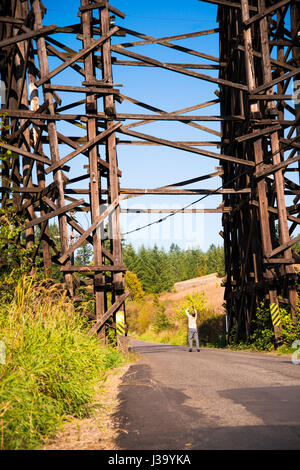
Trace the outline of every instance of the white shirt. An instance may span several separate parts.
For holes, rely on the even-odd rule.
[[[197,329],[197,325],[196,323],[197,317],[197,313],[194,309],[195,314],[196,313],[195,317],[194,317],[188,313],[189,309],[188,307],[185,312],[188,318],[188,325],[189,329]]]

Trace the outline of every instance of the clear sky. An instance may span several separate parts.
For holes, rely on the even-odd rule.
[[[118,145],[119,168],[122,170],[121,187],[153,188],[204,175],[213,171],[219,164],[218,160],[161,146],[148,146]],[[113,69],[115,83],[124,85],[120,89],[123,94],[147,103],[166,111],[170,112],[215,99],[216,85],[191,77],[153,67],[128,67],[115,65]],[[210,29],[217,27],[216,19],[217,7],[196,0],[132,1],[115,0],[110,3],[127,14],[125,20],[116,17],[116,24],[138,32],[158,37],[182,34]],[[137,249],[142,243],[148,246],[157,245],[168,249],[171,243],[175,242],[184,249],[195,245],[206,251],[211,243],[222,244],[222,239],[219,234],[221,227],[221,214],[199,214],[185,215],[179,214],[162,223],[126,236],[126,242],[132,242]],[[216,136],[181,123],[163,122],[155,122],[132,129],[140,132],[171,140],[219,140]],[[79,0],[43,0],[48,12],[44,20],[44,25],[55,23],[60,26],[77,23],[79,19],[77,15]],[[216,63],[193,55],[189,55],[158,45],[132,47],[128,50],[166,62],[185,62],[197,64]],[[159,208],[180,208],[200,198],[200,196],[180,196],[146,196],[130,199],[127,203],[122,203],[122,207]],[[174,41],[174,43],[215,56],[219,54],[218,33],[201,37]],[[127,232],[151,221],[161,219],[161,214],[143,215],[136,214],[130,215],[121,214],[121,227],[123,232]],[[68,69],[52,79],[52,83],[81,85],[82,77]],[[117,105],[117,112],[148,113],[152,112],[124,101]],[[78,51],[82,46],[81,41],[75,40],[73,35],[61,34],[56,38]],[[218,177],[188,186],[190,188],[218,188],[222,183]],[[215,208],[221,203],[221,196],[210,196],[194,207]],[[68,177],[77,176],[81,172],[82,164],[77,157],[70,162],[71,170]],[[219,115],[218,104],[189,113],[192,114]],[[139,40],[131,35],[113,38],[114,44]],[[74,126],[59,123],[59,131],[75,135]],[[218,70],[194,70],[217,77]],[[62,62],[58,59],[50,58],[50,70]],[[61,157],[70,152],[70,147],[60,145]],[[85,227],[88,223],[87,216],[78,214],[78,219]],[[219,130],[219,123],[201,123],[212,129]],[[76,97],[60,93],[65,103]],[[206,147],[206,149],[218,153],[217,147]],[[114,54],[121,61],[131,59]],[[78,112],[82,112],[83,108],[77,107]],[[88,186],[85,180],[81,187]],[[119,134],[120,139],[127,138]],[[72,109],[66,112],[74,113]]]

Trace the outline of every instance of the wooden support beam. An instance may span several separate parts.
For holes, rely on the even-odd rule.
[[[159,113],[163,114],[167,112],[162,109],[155,107],[154,106],[140,101],[131,97],[121,94],[121,98],[143,108]],[[195,109],[198,109],[219,103],[219,99],[216,100],[210,100],[191,107],[181,109],[177,111],[173,111],[172,114],[176,114],[185,113]],[[212,134],[217,136],[221,136],[221,133],[217,131],[198,124],[199,123],[182,121],[185,124],[198,129]],[[144,124],[144,121],[139,122],[124,126],[126,128],[130,128],[139,126]]]
[[[192,146],[201,146],[199,147],[206,146],[215,146],[220,147],[221,145],[221,141],[171,141],[177,144],[182,144]],[[130,140],[125,140],[117,139],[117,144],[120,145],[135,145],[142,146],[140,145],[153,146],[158,146],[163,144],[155,143],[157,142]]]
[[[232,188],[214,189],[172,189],[166,187],[162,188],[155,189],[135,188],[120,188],[120,194],[128,194],[151,195],[181,195],[204,194],[210,195],[219,194],[251,194],[251,188],[245,188],[236,190]],[[103,190],[104,195],[106,190]]]
[[[260,179],[269,175],[279,170],[283,169],[292,164],[300,160],[300,154],[297,156],[292,158],[288,158],[288,159],[282,162],[278,163],[274,165],[267,165],[265,169],[260,170],[258,166],[256,173],[256,177]],[[263,162],[262,165],[263,167]]]
[[[201,0],[207,3],[228,7],[228,8],[241,9],[241,3],[229,1],[227,0]],[[249,5],[249,10],[252,11],[257,11],[257,7]]]
[[[69,92],[74,93],[91,93],[103,95],[104,94],[111,94],[118,95],[120,94],[120,90],[114,89],[110,87],[105,87],[101,88],[89,86],[80,87],[80,86],[57,85],[56,85],[46,84],[43,86],[48,90],[53,90]]]
[[[118,297],[118,298],[114,303],[101,318],[101,319],[96,322],[90,330],[88,334],[91,336],[99,331],[100,329],[104,324],[120,307],[124,302],[129,295],[129,291],[127,291],[122,295]]]
[[[271,258],[276,255],[288,249],[300,241],[300,235],[293,239],[280,245],[280,246],[274,249],[269,253],[267,254],[267,258]]]
[[[19,25],[23,25],[24,24],[24,20],[19,18],[17,18],[6,16],[0,16],[0,23],[7,23]]]
[[[248,88],[244,85],[226,80],[221,79],[202,74],[185,69],[180,68],[178,67],[170,66],[155,59],[152,59],[146,56],[128,51],[119,46],[111,46],[111,50],[120,54],[140,60],[157,66],[158,67],[190,76],[210,82],[243,90],[248,91]]]
[[[72,210],[76,207],[84,203],[84,199],[80,199],[80,200],[59,208],[53,211],[48,213],[41,217],[35,219],[27,223],[25,227],[21,230],[25,230],[41,223],[52,218],[65,213]]]
[[[268,82],[258,87],[257,87],[251,91],[251,95],[254,95],[260,93],[260,92],[273,87],[274,86],[284,81],[288,80],[296,75],[300,74],[300,68],[296,68],[296,69],[275,79]]]
[[[138,32],[122,27],[121,30],[129,34],[146,40],[172,49],[192,55],[199,57],[216,62],[220,63],[220,61],[218,57],[212,56],[205,53],[193,50],[190,48],[188,48],[174,44],[168,41],[166,41]],[[118,47],[123,48],[123,44],[119,44]]]
[[[287,265],[300,264],[300,260],[299,259],[291,258],[267,258],[263,260],[264,265],[265,264],[274,264]]]
[[[22,155],[30,159],[49,165],[51,165],[51,160],[45,157],[43,157],[37,154],[29,152],[21,148],[9,144],[3,143],[5,142],[0,141],[0,147],[15,153],[17,155]]]
[[[58,138],[61,144],[61,142],[62,142],[70,146],[71,148],[78,149],[78,145],[75,143],[74,139],[81,142],[81,138],[77,137],[72,138],[64,136],[64,135],[58,132],[57,133]],[[98,156],[97,161],[100,165],[106,169],[108,169],[110,164]],[[117,172],[118,176],[122,177],[122,171],[118,169]],[[89,156],[87,151],[83,152],[81,150],[81,153],[87,157]],[[82,143],[86,144],[86,137],[82,138]],[[69,180],[66,184],[72,184],[73,181]],[[84,175],[83,177],[84,179],[89,177],[90,176]],[[102,142],[98,142],[99,145]]]
[[[249,95],[249,99],[255,101],[259,100],[272,101],[293,100],[293,95],[282,94],[278,94],[274,93],[275,94],[251,94]]]
[[[23,41],[33,38],[49,34],[57,29],[55,24],[52,25],[48,26],[32,31],[23,34],[19,34],[13,37],[0,41],[0,49],[1,49],[10,45],[16,44]]]
[[[245,119],[244,117],[231,115],[229,116],[200,115],[180,115],[173,113],[165,113],[158,115],[154,114],[150,114],[116,113],[116,119],[121,120],[132,120],[157,121],[180,121],[184,122],[195,121],[214,122],[235,121],[244,121]],[[98,113],[98,119],[105,119],[106,117],[104,113]]]
[[[94,49],[102,44],[110,38],[119,28],[116,25],[107,35],[103,36],[96,40],[92,42],[92,44],[86,47],[72,57],[56,68],[39,80],[34,83],[38,87],[46,82],[55,76],[60,72],[75,62],[80,58],[85,56]]]
[[[109,136],[111,132],[113,132],[123,125],[119,122],[112,127],[111,128],[104,131],[93,138],[88,142],[82,146],[78,146],[77,149],[72,152],[63,158],[59,161],[53,164],[48,168],[46,169],[45,173],[47,174],[55,170],[64,166],[66,162],[67,162],[79,154],[85,152],[89,149],[95,145],[100,141],[102,141]]]
[[[95,266],[97,265],[78,266],[74,265],[76,266],[62,266],[59,271],[66,272],[80,272],[85,273],[106,272],[126,272],[127,268],[126,266],[122,265],[103,265]]]
[[[94,222],[92,224],[71,247],[70,246],[66,253],[59,258],[59,262],[63,263],[67,260],[76,249],[79,248],[86,239],[105,219],[112,211],[114,211],[124,197],[120,196],[112,203],[107,208],[102,214],[95,218]]]
[[[106,0],[103,0],[99,1],[99,0],[93,4],[89,5],[80,6],[79,9],[80,12],[90,11],[90,10],[102,8],[106,6]]]
[[[263,12],[257,14],[249,18],[248,20],[244,21],[244,26],[248,27],[255,22],[260,20],[267,16],[267,15],[274,14],[275,11],[292,2],[290,1],[292,0],[282,0],[277,3],[267,8],[265,8]]]
[[[215,33],[219,32],[219,28],[215,28],[213,29],[184,34],[173,36],[161,37],[161,38],[138,41],[127,43],[122,43],[118,45],[126,48],[131,47],[143,45],[154,44],[159,43],[162,41],[169,41],[198,37]]]
[[[194,153],[214,158],[219,160],[223,160],[240,164],[247,166],[255,166],[255,163],[251,161],[245,160],[231,156],[227,155],[210,152],[203,149],[193,148],[189,146],[175,143],[171,141],[164,139],[157,138],[148,134],[144,134],[133,131],[128,130],[123,127],[118,128],[118,132],[145,140],[154,142],[181,150],[183,150]]]
[[[277,125],[260,130],[256,130],[249,134],[243,135],[235,138],[235,141],[239,143],[246,141],[252,140],[257,138],[263,136],[270,134],[283,128],[282,127],[279,123],[278,125]]]

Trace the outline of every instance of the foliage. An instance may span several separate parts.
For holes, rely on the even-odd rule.
[[[140,300],[144,297],[145,293],[142,288],[141,282],[139,280],[136,274],[133,273],[129,271],[127,271],[124,277],[125,279],[125,283],[126,287],[129,291],[131,300]]]
[[[251,347],[255,349],[269,351],[274,349],[275,345],[275,336],[271,318],[269,306],[262,302],[257,309],[255,318],[252,322],[253,330],[250,341],[251,343]],[[289,312],[282,306],[280,306],[280,313],[282,328],[282,336],[281,340],[285,347],[290,347],[294,341],[300,338],[300,316],[299,307],[296,316],[296,325],[294,322]]]
[[[293,342],[300,339],[300,315],[299,306],[296,315],[296,326],[290,314],[286,309],[282,308],[280,310],[282,325],[283,342],[287,347],[291,347]]]
[[[153,324],[155,320],[155,312],[153,304],[153,300],[152,296],[147,296],[141,300],[127,301],[126,304],[127,320],[129,327],[129,334],[132,334],[132,332],[136,332],[138,335],[142,334],[146,331],[149,326]]]
[[[92,246],[87,242],[86,242],[77,250],[75,260],[75,265],[84,266],[89,265],[93,252]]]
[[[140,280],[144,290],[147,292],[156,294],[172,288],[174,283],[171,265],[166,254],[163,250],[159,250],[156,244],[152,250],[146,250],[144,246],[142,246],[135,264],[135,272]]]
[[[222,247],[216,247],[213,243],[205,254],[201,249],[183,250],[173,243],[167,253],[155,245],[152,249],[143,246],[136,252],[132,245],[128,244],[123,246],[123,255],[124,261],[130,272],[135,273],[142,285],[143,290],[147,293],[151,293],[158,294],[164,291],[170,291],[173,287],[175,283],[207,274],[217,272],[219,276],[224,276],[224,252]]]
[[[193,291],[193,293],[187,295],[183,301],[176,305],[175,305],[174,309],[176,314],[175,318],[180,321],[186,322],[187,318],[186,313],[186,309],[194,306],[198,314],[197,317],[198,322],[205,314],[207,301],[204,292],[197,292]]]
[[[101,373],[103,381],[105,371],[120,364],[122,357],[118,352],[109,348],[100,348],[96,337],[88,338],[86,321],[76,314],[74,307],[56,288],[42,283],[36,284],[31,277],[23,277],[18,281],[15,297],[12,302],[0,304],[0,339],[6,344],[6,363],[0,366],[0,441],[2,449],[35,449],[41,446],[42,438],[55,432],[63,422],[63,416],[68,415],[79,417],[86,416],[92,411],[91,402],[98,387]]]
[[[158,333],[171,327],[172,326],[171,322],[169,318],[166,314],[165,312],[166,308],[164,304],[159,303],[158,299],[159,298],[155,297],[153,303],[155,307],[156,310],[155,315],[155,320],[152,327],[155,333]]]
[[[150,327],[146,332],[138,336],[140,339],[145,341],[154,342],[165,344],[177,345],[186,346],[188,341],[187,330],[185,327],[179,327],[173,325],[173,327],[166,329],[162,330],[158,333],[153,331]]]
[[[19,217],[13,208],[8,207],[6,208],[0,208],[0,291],[0,297],[1,301],[9,300],[13,298],[16,284],[22,275],[29,272],[32,266],[30,256],[35,246],[31,246],[28,250],[21,242],[21,237],[24,226],[23,220]]]
[[[274,332],[269,308],[264,305],[262,302],[258,307],[256,311],[256,317],[252,323],[254,327],[253,333],[251,337],[251,342],[254,347],[259,350],[270,350],[274,348],[275,340],[275,336]]]

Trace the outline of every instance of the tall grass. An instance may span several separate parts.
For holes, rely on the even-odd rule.
[[[54,433],[61,425],[67,414],[76,417],[88,416],[92,410],[92,402],[99,385],[105,378],[105,371],[122,363],[123,358],[118,351],[104,347],[100,348],[96,337],[88,338],[87,333],[87,325],[85,320],[75,312],[73,305],[66,299],[64,295],[53,287],[49,287],[34,283],[31,278],[23,277],[19,282],[12,302],[0,305],[0,339],[5,343],[6,355],[6,362],[0,365],[0,449],[36,449],[41,447],[43,438]]]

